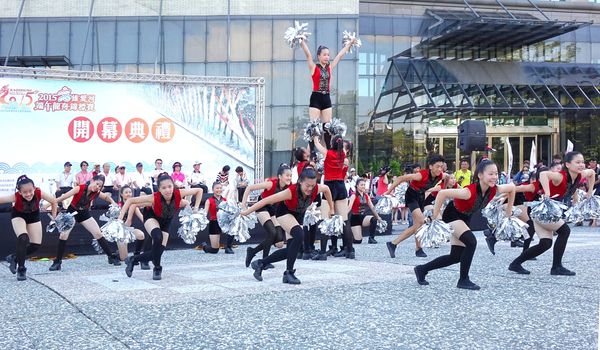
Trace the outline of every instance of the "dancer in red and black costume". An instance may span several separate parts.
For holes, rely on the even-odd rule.
[[[436,197],[432,218],[438,218],[442,204],[449,198],[454,199],[447,206],[442,215],[442,220],[452,226],[453,232],[451,239],[451,249],[449,255],[441,256],[423,265],[419,265],[414,268],[418,283],[422,285],[430,284],[424,279],[428,272],[437,269],[460,263],[460,277],[457,284],[457,288],[476,290],[481,288],[470,280],[469,271],[477,244],[477,240],[468,225],[473,214],[480,211],[495,197],[496,193],[508,193],[508,197],[505,214],[511,216],[514,201],[515,191],[514,184],[496,185],[498,178],[498,170],[495,163],[487,159],[481,161],[477,166],[474,176],[475,182],[463,188],[440,190]]]
[[[262,281],[262,272],[267,264],[273,263],[287,259],[286,268],[283,277],[283,283],[300,284],[300,280],[296,278],[294,266],[299,251],[303,241],[304,231],[302,227],[304,217],[306,210],[312,202],[316,201],[318,194],[323,192],[331,208],[333,208],[333,202],[330,190],[327,186],[319,186],[316,179],[317,175],[315,170],[310,167],[305,167],[299,178],[298,183],[291,185],[285,190],[261,200],[249,208],[243,211],[241,215],[248,215],[267,205],[272,205],[278,203],[276,216],[278,221],[286,233],[287,244],[286,248],[280,249],[274,252],[265,259],[259,259],[252,262],[251,265],[254,270],[254,276],[257,280]]]
[[[343,231],[343,243],[344,249],[334,256],[340,257],[343,256],[350,259],[355,259],[355,252],[353,246],[353,236],[351,228],[351,224],[348,218],[348,195],[345,184],[346,174],[348,160],[344,146],[344,141],[341,135],[335,135],[331,141],[331,149],[327,149],[321,145],[317,137],[313,139],[317,150],[324,155],[324,185],[330,189],[334,203],[333,209],[335,214],[341,216],[344,222]],[[322,235],[321,240],[321,250],[319,255],[326,254],[327,235]]]
[[[353,234],[354,243],[358,244],[362,243],[362,227],[369,227],[369,238],[368,242],[371,244],[377,243],[375,239],[375,233],[377,226],[377,221],[381,219],[376,212],[374,207],[366,190],[366,184],[365,179],[359,178],[356,183],[356,191],[349,199],[351,217],[350,218],[351,229]],[[365,215],[367,207],[371,210],[372,215]]]
[[[413,225],[404,230],[400,235],[390,242],[386,244],[391,258],[395,258],[395,250],[398,244],[415,234],[420,227],[426,222],[423,213],[425,202],[425,192],[439,184],[448,175],[443,172],[444,162],[444,158],[440,155],[432,155],[428,160],[428,169],[423,169],[416,173],[399,176],[396,180],[384,194],[389,195],[401,182],[409,181],[409,186],[405,195],[405,202],[412,214],[413,221]],[[416,241],[416,251],[415,253],[417,257],[428,257],[423,251],[417,239]]]
[[[585,163],[583,155],[579,152],[574,151],[565,154],[565,162],[566,170],[558,172],[546,171],[539,174],[539,182],[545,197],[560,201],[568,205],[577,200],[576,189],[582,177],[587,179],[588,188],[587,196],[593,196],[593,187],[595,176],[595,172],[590,169],[585,169]],[[576,273],[565,268],[562,264],[562,260],[570,233],[570,228],[562,219],[554,223],[542,223],[537,220],[533,220],[535,231],[538,235],[540,239],[538,244],[527,249],[509,265],[509,270],[520,274],[530,274],[530,272],[521,266],[524,262],[540,255],[552,247],[553,236],[553,232],[557,232],[557,238],[554,244],[553,255],[553,261],[550,273],[552,275],[574,276]]]
[[[108,263],[117,266],[121,265],[120,260],[117,254],[113,253],[108,243],[104,237],[96,220],[91,216],[90,211],[91,205],[95,199],[97,197],[111,204],[116,204],[109,193],[101,192],[105,179],[103,175],[95,175],[90,182],[75,187],[71,190],[57,198],[57,202],[61,202],[68,198],[74,197],[67,209],[69,213],[78,212],[74,217],[76,223],[80,223],[96,240],[108,258]],[[49,269],[51,271],[56,271],[61,270],[62,264],[62,260],[71,230],[60,233],[56,257]]]
[[[55,197],[42,191],[36,186],[32,180],[25,175],[21,175],[17,180],[16,185],[16,192],[11,195],[0,197],[0,204],[9,203],[14,203],[12,208],[11,219],[13,230],[17,237],[16,249],[16,253],[6,257],[11,273],[17,274],[17,280],[21,281],[26,280],[26,274],[25,259],[36,251],[41,247],[42,239],[42,227],[40,219],[40,204],[41,200],[45,200],[51,204],[51,210],[52,218],[55,218],[57,213],[57,202]]]
[[[219,209],[219,205],[224,201],[226,201],[226,198],[222,197],[222,184],[219,182],[214,182],[212,186],[213,195],[206,200],[205,207],[209,220],[209,235],[210,245],[203,242],[202,246],[205,253],[216,254],[219,252],[220,244],[220,237],[223,232],[218,222],[217,213]],[[226,235],[225,254],[234,254],[232,247],[234,239],[233,235]]]
[[[141,254],[128,257],[125,259],[126,267],[125,271],[128,277],[132,276],[134,266],[139,262],[147,262],[151,260],[154,266],[153,273],[153,280],[161,280],[162,274],[161,258],[168,241],[169,235],[168,231],[172,220],[176,215],[178,210],[183,207],[189,205],[189,201],[183,198],[187,196],[195,195],[195,203],[194,210],[198,210],[202,197],[203,191],[201,188],[183,189],[177,189],[172,178],[166,173],[161,173],[157,179],[157,183],[158,191],[151,195],[129,198],[123,206],[118,218],[122,220],[127,214],[129,219],[133,217],[135,209],[143,206],[144,226],[152,238],[152,249]]]
[[[263,254],[263,259],[267,258],[269,254],[271,245],[275,245],[278,248],[282,248],[285,240],[285,233],[283,229],[279,224],[276,217],[276,204],[272,205],[267,205],[257,210],[257,216],[258,220],[266,231],[265,239],[258,245],[253,248],[248,246],[245,263],[246,267],[249,267],[252,260],[257,253],[262,250]],[[285,164],[281,164],[277,172],[277,177],[269,179],[266,181],[248,186],[245,191],[241,204],[242,208],[246,209],[248,198],[251,192],[257,190],[264,190],[261,194],[261,199],[265,199],[286,189],[291,184],[292,173],[290,167]],[[271,266],[265,268],[272,268],[272,264]]]

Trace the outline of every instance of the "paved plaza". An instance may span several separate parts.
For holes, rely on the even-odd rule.
[[[236,255],[209,255],[197,250],[167,250],[163,257],[163,281],[152,281],[151,271],[134,270],[133,278],[127,278],[122,267],[107,265],[105,256],[87,256],[63,261],[63,271],[50,273],[48,261],[28,262],[28,281],[18,282],[5,265],[0,270],[0,280],[3,335],[0,339],[0,349],[378,349],[598,349],[600,269],[600,228],[577,227],[573,230],[564,260],[565,266],[578,272],[576,277],[550,276],[551,251],[524,266],[532,272],[528,277],[507,271],[508,264],[521,250],[499,242],[496,257],[489,254],[481,234],[470,278],[483,288],[479,291],[457,290],[458,265],[428,274],[429,286],[418,286],[412,267],[449,252],[449,246],[427,250],[428,258],[415,258],[413,241],[406,241],[398,247],[396,259],[389,258],[385,244],[392,236],[378,237],[379,245],[356,245],[357,259],[331,258],[327,261],[297,261],[297,276],[303,283],[298,286],[281,284],[284,262],[263,273],[264,282],[257,282],[252,276],[252,269],[244,267],[245,244],[234,250]],[[402,227],[394,227],[395,235]]]

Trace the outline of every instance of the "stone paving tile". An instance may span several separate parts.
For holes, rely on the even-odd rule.
[[[297,349],[301,348],[394,349],[592,349],[598,348],[600,257],[600,230],[587,228],[574,228],[563,264],[576,271],[578,276],[568,278],[548,275],[552,257],[551,250],[526,266],[533,273],[528,276],[517,275],[507,270],[508,265],[521,250],[500,242],[493,257],[480,236],[470,278],[483,287],[479,292],[457,290],[458,265],[432,272],[427,276],[430,286],[418,286],[412,271],[413,266],[447,253],[449,246],[427,250],[428,259],[414,257],[414,240],[409,240],[398,246],[396,259],[389,258],[385,244],[391,237],[378,237],[379,245],[356,245],[357,259],[330,258],[327,262],[297,261],[297,276],[304,282],[297,287],[281,283],[285,262],[277,263],[275,269],[263,272],[264,282],[254,281],[252,270],[243,266],[245,246],[238,248],[235,255],[209,255],[194,250],[166,251],[163,261],[163,281],[152,281],[150,271],[135,270],[133,278],[126,277],[122,268],[107,265],[105,256],[82,257],[64,262],[64,271],[51,273],[47,271],[50,262],[28,262],[29,281],[18,283],[5,267],[0,267],[0,306],[3,310],[5,335],[0,338],[0,349],[55,349],[69,347],[80,349]]]

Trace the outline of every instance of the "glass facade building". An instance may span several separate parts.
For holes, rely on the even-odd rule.
[[[335,55],[340,49],[343,30],[358,32],[363,47],[345,56],[334,73],[331,87],[334,113],[348,125],[348,138],[354,139],[357,156],[355,162],[359,171],[377,167],[394,159],[402,163],[422,161],[428,152],[437,151],[454,161],[463,155],[456,148],[456,126],[466,116],[455,114],[432,114],[425,118],[372,119],[390,68],[390,58],[418,46],[422,40],[425,26],[431,18],[429,10],[467,11],[464,1],[405,1],[311,0],[300,3],[286,0],[251,1],[165,0],[144,1],[145,6],[121,0],[97,1],[89,18],[90,0],[78,2],[41,0],[25,2],[21,18],[15,28],[21,1],[12,0],[0,5],[0,56],[20,57],[39,56],[65,56],[70,62],[69,69],[218,76],[263,76],[266,81],[265,140],[265,172],[274,171],[278,164],[290,161],[290,149],[305,144],[302,138],[303,127],[307,121],[311,81],[303,51],[290,49],[283,40],[283,32],[295,21],[308,22],[312,35],[308,44],[314,56],[318,45],[327,45]],[[485,114],[469,114],[468,118],[485,120],[488,125],[489,144],[493,147],[502,147],[502,137],[510,137],[518,166],[528,154],[532,139],[537,142],[541,160],[562,150],[567,138],[588,156],[600,156],[600,135],[595,123],[600,122],[599,113],[590,110],[554,113],[538,110],[525,113]],[[480,57],[464,50],[451,57],[439,55],[436,59],[465,61],[522,62],[584,64],[600,64],[600,25],[591,25],[533,44],[494,53],[493,57]],[[587,1],[547,2],[534,1],[547,16],[556,20],[586,22],[600,19],[600,5]],[[539,12],[526,3],[523,8],[510,8],[515,12],[524,13],[543,19]],[[490,0],[486,7],[492,11],[502,12],[496,1]],[[499,151],[495,156],[503,160],[504,154]]]

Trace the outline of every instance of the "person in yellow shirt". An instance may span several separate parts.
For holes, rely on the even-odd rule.
[[[470,169],[469,171],[469,165],[468,161],[464,160],[462,160],[460,164],[460,169],[459,169],[455,172],[454,176],[456,179],[458,184],[462,187],[468,186],[471,182],[471,178],[472,174]]]

